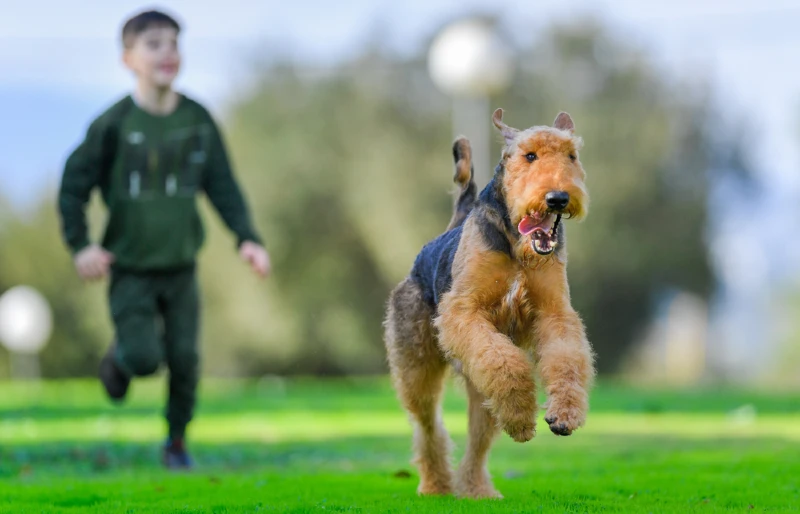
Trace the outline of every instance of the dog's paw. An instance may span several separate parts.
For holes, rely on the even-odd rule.
[[[505,424],[504,429],[509,436],[516,442],[524,443],[532,439],[535,435],[535,423],[525,423],[523,424]]]
[[[417,489],[417,494],[421,496],[443,496],[452,494],[452,489],[450,485],[444,483],[430,482],[425,481],[420,483]]]
[[[539,410],[536,405],[536,397],[532,393],[519,394],[511,397],[507,396],[501,401],[488,401],[486,405],[491,411],[497,421],[497,425],[515,441],[519,443],[523,443],[532,439],[536,436],[536,414]]]
[[[516,442],[526,442],[530,440],[535,436],[537,407],[533,395],[522,395],[514,402],[490,402],[487,404],[498,421],[498,425]]]
[[[478,487],[474,487],[467,489],[458,491],[457,496],[461,498],[480,499],[503,499],[503,495],[490,484]]]
[[[574,407],[560,408],[557,401],[553,401],[547,411],[545,419],[553,433],[560,436],[569,436],[575,430],[584,424],[586,417],[585,409]]]
[[[500,499],[504,497],[494,487],[490,475],[486,469],[481,469],[478,464],[462,463],[462,467],[459,470],[455,486],[456,496],[461,498],[484,499]]]
[[[502,423],[503,430],[515,441],[522,443],[531,440],[535,435],[535,430],[536,426],[535,421],[532,417],[529,419],[522,417],[504,421]]]

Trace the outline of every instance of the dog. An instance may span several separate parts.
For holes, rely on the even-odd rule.
[[[522,131],[504,124],[502,109],[497,109],[492,118],[503,139],[502,158],[487,186],[477,195],[469,141],[461,137],[454,142],[455,182],[461,187],[446,231],[421,249],[408,276],[390,294],[384,326],[387,352],[393,384],[414,425],[414,460],[420,473],[419,495],[455,495],[472,498],[500,498],[487,469],[489,449],[501,429],[519,443],[534,438],[538,411],[534,370],[538,371],[548,396],[545,418],[552,432],[565,437],[584,424],[588,408],[588,393],[595,374],[593,353],[580,318],[571,305],[566,269],[567,259],[564,219],[584,219],[590,200],[584,183],[586,175],[578,156],[583,140],[575,135],[573,119],[565,112],[558,114],[552,126],[535,126]],[[440,403],[448,364],[464,377],[469,403],[469,429],[465,456],[454,474],[450,464],[452,444],[442,422]]]

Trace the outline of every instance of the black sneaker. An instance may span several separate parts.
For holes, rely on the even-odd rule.
[[[193,460],[186,450],[184,439],[168,439],[163,451],[163,464],[167,469],[174,470],[190,470],[194,464]]]
[[[117,366],[114,361],[113,355],[115,350],[115,345],[112,345],[102,359],[99,368],[99,377],[109,397],[114,401],[119,402],[124,399],[128,390],[130,383],[130,378],[125,375]]]

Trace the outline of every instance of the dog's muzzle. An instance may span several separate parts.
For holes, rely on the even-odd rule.
[[[535,212],[523,218],[518,225],[518,230],[521,236],[531,236],[531,247],[537,254],[545,256],[553,253],[558,245],[558,230],[561,220],[562,214],[547,211],[545,214]]]

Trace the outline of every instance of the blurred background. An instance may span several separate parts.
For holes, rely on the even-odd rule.
[[[134,1],[5,1],[0,26],[0,289],[31,300],[32,311],[6,300],[5,322],[36,334],[20,338],[5,331],[7,349],[0,350],[0,377],[90,377],[112,337],[104,285],[81,285],[60,236],[55,197],[64,160],[83,137],[90,121],[132,88],[133,80],[120,64],[119,32],[123,21],[143,8],[161,7],[181,20],[184,63],[178,88],[207,105],[221,123],[237,173],[274,264],[273,278],[256,282],[233,250],[233,240],[203,199],[209,237],[199,263],[204,294],[203,361],[208,376],[383,374],[386,370],[381,324],[387,292],[407,273],[420,246],[443,231],[451,212],[452,140],[456,132],[473,138],[482,186],[499,157],[499,140],[490,129],[490,110],[503,106],[510,126],[549,125],[560,110],[569,111],[586,143],[581,155],[592,200],[589,218],[583,224],[568,224],[572,301],[584,318],[603,373],[632,381],[685,385],[712,383],[800,384],[800,75],[795,69],[800,43],[800,5],[791,0],[638,2],[631,0],[566,0],[548,3],[435,0],[310,2],[177,0],[152,5]],[[96,197],[90,215],[95,236],[102,230],[104,211]]]

